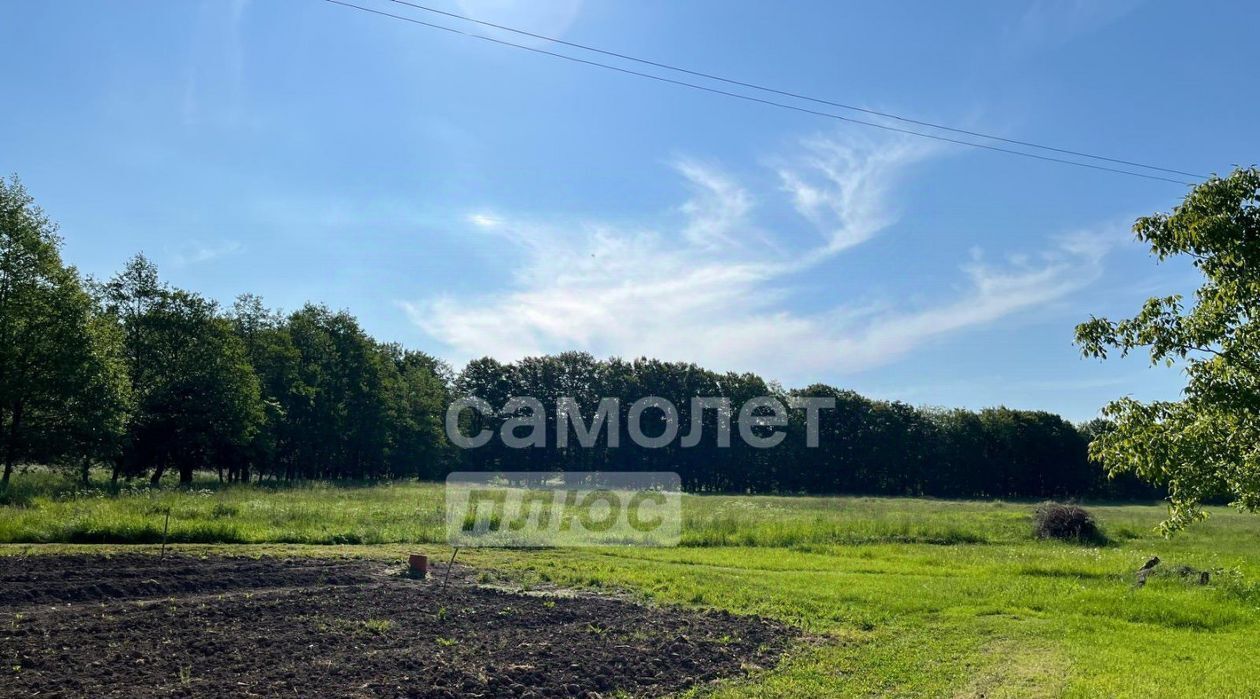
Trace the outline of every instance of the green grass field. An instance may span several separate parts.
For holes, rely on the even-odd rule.
[[[525,586],[549,584],[615,591],[658,603],[706,606],[776,617],[806,630],[807,637],[778,668],[717,689],[716,696],[1260,696],[1260,674],[1253,671],[1260,642],[1260,517],[1213,507],[1210,520],[1169,541],[1152,531],[1166,512],[1161,505],[1090,505],[1112,543],[1098,547],[1035,540],[1031,534],[1031,503],[969,502],[882,498],[688,497],[684,498],[684,543],[678,548],[503,550],[465,549],[459,559],[486,570],[485,577]],[[445,555],[441,485],[408,483],[383,486],[219,487],[211,482],[191,491],[82,489],[49,473],[21,474],[0,502],[0,553],[101,550],[160,541],[165,511],[171,511],[170,539],[188,549],[251,554],[345,555],[396,558],[414,549]],[[1133,572],[1154,554],[1168,572],[1135,589]],[[1212,583],[1203,586],[1170,572],[1180,564],[1213,571]]]

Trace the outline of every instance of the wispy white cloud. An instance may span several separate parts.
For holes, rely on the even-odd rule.
[[[858,370],[899,359],[927,341],[971,327],[986,325],[1018,311],[1037,307],[1059,299],[1088,285],[1100,277],[1108,232],[1103,234],[1079,233],[1061,238],[1050,248],[1039,253],[1035,262],[1018,258],[1004,266],[992,266],[977,257],[961,268],[969,282],[965,291],[952,301],[908,312],[893,312],[873,318],[864,327],[850,328],[836,335],[829,343],[833,345],[839,369]]]
[[[856,145],[819,138],[806,144],[802,154],[774,164],[784,194],[805,222],[822,237],[809,244],[776,236],[784,255],[740,243],[750,238],[757,200],[727,174],[714,167],[681,160],[677,167],[693,191],[676,230],[634,229],[592,223],[552,225],[481,212],[468,216],[472,226],[503,241],[507,259],[521,258],[508,291],[470,297],[448,296],[399,304],[419,327],[449,347],[449,358],[457,362],[488,354],[507,361],[529,355],[578,348],[602,355],[639,356],[698,362],[717,369],[754,370],[786,381],[861,370],[899,360],[930,341],[1060,299],[1097,279],[1113,233],[1080,232],[1047,242],[1044,248],[993,265],[979,251],[959,265],[960,290],[930,306],[908,307],[887,299],[864,305],[841,304],[819,312],[794,311],[789,297],[799,274],[877,235],[896,220],[888,189],[904,171],[927,154],[902,142]]]
[[[1098,2],[1094,0],[1035,0],[1025,8],[1008,30],[1008,39],[1014,47],[1025,50],[1060,44],[1080,35],[1097,30],[1121,19],[1136,9],[1145,0],[1111,0],[1107,2]]]
[[[787,193],[798,213],[817,228],[824,238],[825,244],[811,252],[805,259],[811,263],[865,242],[894,221],[895,217],[888,209],[887,192],[907,166],[936,152],[929,146],[904,140],[879,143],[845,141],[817,138],[806,142],[807,156],[776,167],[783,191]]]
[[[186,245],[170,254],[171,264],[176,267],[185,267],[211,261],[234,254],[242,250],[243,246],[238,241],[223,241],[209,244],[198,241],[189,241]]]
[[[503,222],[493,214],[485,212],[477,212],[469,214],[467,218],[469,222],[481,229],[493,229],[499,227]]]
[[[747,191],[716,168],[691,160],[684,159],[677,162],[674,167],[692,184],[693,196],[680,207],[688,220],[682,231],[687,241],[698,247],[714,249],[739,244],[734,236],[749,229],[749,224],[746,218],[753,205],[751,197]]]

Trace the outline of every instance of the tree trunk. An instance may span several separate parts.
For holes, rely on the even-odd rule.
[[[151,487],[159,487],[165,468],[164,466],[159,465],[155,466],[153,474],[150,480]]]
[[[0,486],[7,486],[13,472],[17,456],[17,442],[23,410],[23,403],[19,401],[14,405],[7,442],[3,475],[0,479]]]
[[[181,467],[179,472],[180,478],[180,485],[188,485],[192,483],[193,479],[193,469],[190,467]]]
[[[80,475],[82,485],[87,486],[89,485],[90,475],[90,458],[85,456],[82,462]]]
[[[3,430],[5,423],[5,413],[4,406],[0,406],[0,430]],[[0,482],[0,486],[7,485],[10,474],[6,469]]]

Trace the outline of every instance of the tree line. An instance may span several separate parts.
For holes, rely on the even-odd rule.
[[[666,399],[676,408],[680,435],[690,434],[693,424],[700,424],[699,442],[689,446],[687,439],[675,439],[658,448],[646,448],[623,438],[616,447],[608,447],[608,429],[599,432],[593,448],[578,448],[572,429],[560,440],[561,414],[550,407],[545,413],[546,435],[541,448],[512,448],[498,438],[461,452],[459,466],[468,470],[535,471],[541,470],[676,471],[688,492],[787,493],[850,493],[961,497],[1082,497],[1144,499],[1159,497],[1160,493],[1129,475],[1111,479],[1088,455],[1088,444],[1109,426],[1101,419],[1077,426],[1052,413],[999,407],[977,411],[912,406],[898,401],[875,400],[821,383],[789,391],[752,373],[712,372],[694,364],[642,358],[599,360],[585,352],[570,352],[503,363],[487,357],[470,362],[454,379],[451,396],[479,396],[497,409],[516,396],[536,397],[544,407],[556,406],[562,398],[572,398],[589,427],[603,397],[618,397],[620,415],[608,415],[608,421],[628,425],[630,404],[647,395]],[[808,447],[805,411],[790,411],[784,439],[775,447],[760,450],[735,437],[722,447],[718,422],[730,420],[744,402],[765,395],[787,404],[792,397],[833,398],[836,407],[818,411],[818,446]],[[461,413],[461,433],[470,436],[487,429],[497,433],[520,413],[485,414],[468,409]],[[665,433],[663,411],[647,409],[640,417],[643,432],[651,436]],[[694,416],[692,397],[729,398],[732,412],[704,409]]]
[[[952,497],[1151,497],[1159,494],[1128,475],[1111,481],[1087,453],[1088,443],[1108,426],[1100,421],[1078,427],[1051,413],[997,408],[975,411],[925,408],[877,400],[821,384],[791,391],[751,373],[716,373],[688,363],[597,358],[573,351],[506,363],[489,358],[474,360],[458,372],[431,355],[371,338],[350,313],[310,304],[288,314],[268,309],[256,295],[242,295],[229,307],[162,282],[153,263],[139,254],[109,280],[87,279],[62,261],[56,227],[14,178],[0,181],[0,439],[6,485],[18,463],[41,463],[73,469],[86,481],[92,468],[107,467],[115,480],[145,478],[157,485],[170,472],[188,484],[197,473],[213,473],[226,482],[364,479],[440,479],[453,470],[649,470],[678,472],[687,490],[700,492],[868,493]],[[675,403],[682,426],[692,425],[691,397],[727,397],[736,408],[753,397],[834,397],[836,408],[820,411],[818,448],[806,447],[804,415],[793,410],[782,444],[758,450],[735,438],[724,448],[718,441],[720,416],[711,409],[694,417],[702,427],[700,443],[688,446],[677,440],[655,450],[628,443],[609,448],[605,433],[592,449],[556,443],[556,413],[546,412],[547,446],[514,450],[497,441],[476,449],[457,450],[445,436],[444,421],[452,400],[474,395],[499,408],[513,396],[531,396],[552,407],[562,398],[573,398],[588,421],[603,396],[620,398],[622,415],[637,398],[657,395]],[[461,412],[464,430],[497,429],[512,415]],[[660,433],[660,411],[644,412],[643,432]]]
[[[197,472],[214,472],[227,482],[254,478],[309,479],[441,478],[451,459],[440,424],[451,380],[450,369],[431,356],[372,339],[351,315],[310,304],[286,316],[265,308],[258,297],[243,294],[230,308],[162,282],[153,263],[138,254],[115,277],[102,281],[86,279],[61,260],[57,229],[15,178],[0,181],[0,440],[3,451],[3,483],[8,483],[17,463],[56,464],[77,469],[85,481],[92,466],[108,466],[114,479],[148,478],[155,485],[170,471],[187,484]]]

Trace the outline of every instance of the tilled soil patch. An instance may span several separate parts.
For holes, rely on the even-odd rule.
[[[97,555],[0,557],[0,611],[12,607],[173,596],[267,588],[364,584],[379,579],[362,561],[343,560],[212,557],[202,558],[174,555],[159,559],[155,555],[124,554],[108,556]]]
[[[133,555],[0,557],[0,694],[16,696],[270,696],[563,697],[623,694],[657,696],[773,664],[795,632],[780,624],[759,618],[644,606],[622,600],[588,596],[523,595],[479,587],[455,576],[444,591],[439,579],[411,580],[388,574],[383,563],[347,560],[207,558]]]

